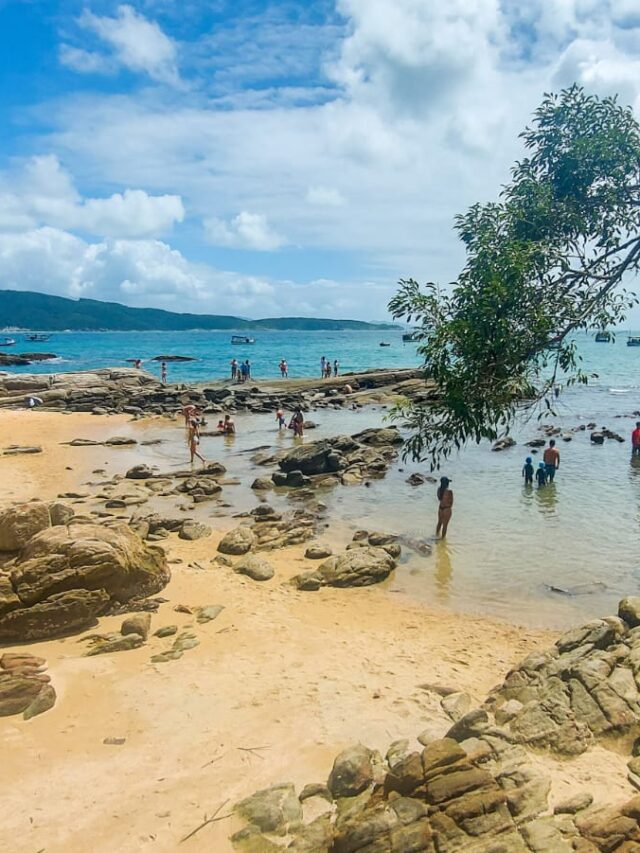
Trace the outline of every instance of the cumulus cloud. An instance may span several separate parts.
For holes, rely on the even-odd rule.
[[[261,251],[272,251],[280,248],[286,244],[286,240],[272,228],[264,215],[242,211],[228,222],[218,218],[207,218],[204,223],[206,233],[210,242],[218,246]]]
[[[0,190],[5,189],[6,193],[0,193],[0,227],[10,230],[42,224],[73,229],[102,236],[120,236],[135,237],[162,234],[184,218],[185,213],[181,198],[176,195],[151,196],[142,190],[128,189],[105,198],[82,198],[75,187],[72,179],[55,155],[31,157],[18,172],[0,175]]]
[[[166,35],[157,23],[146,18],[129,5],[119,5],[115,17],[96,15],[86,9],[77,21],[81,28],[95,35],[109,52],[87,50],[63,43],[60,52],[60,59],[62,63],[79,72],[90,73],[123,67],[137,73],[144,73],[158,82],[176,85],[179,81],[176,42]]]

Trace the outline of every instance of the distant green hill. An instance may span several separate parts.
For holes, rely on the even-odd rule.
[[[151,308],[131,308],[120,304],[87,299],[75,300],[28,291],[0,290],[0,327],[15,327],[46,331],[74,330],[141,331],[220,330],[248,330],[263,329],[286,330],[364,330],[394,328],[392,324],[378,324],[352,320],[340,320],[309,318],[277,318],[252,321],[232,316],[177,313]]]

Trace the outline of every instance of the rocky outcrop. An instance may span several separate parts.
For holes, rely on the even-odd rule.
[[[22,549],[9,574],[0,575],[0,642],[22,642],[55,636],[83,629],[94,622],[96,617],[110,605],[153,594],[164,588],[170,576],[163,550],[146,545],[125,524],[97,525],[70,521],[68,526],[50,527],[33,536]]]
[[[0,513],[0,552],[11,552],[20,550],[37,533],[53,526],[67,524],[74,514],[74,510],[65,504],[58,502],[31,501],[13,506]]]
[[[341,556],[331,556],[314,571],[304,573],[293,578],[293,582],[300,590],[314,590],[322,586],[343,587],[361,587],[378,583],[385,579],[396,567],[395,559],[383,548],[364,546],[349,550]]]
[[[640,795],[607,806],[598,803],[588,791],[580,792],[550,808],[548,797],[551,785],[532,757],[532,750],[543,746],[564,757],[568,770],[572,758],[597,743],[608,745],[616,734],[615,750],[630,749],[640,729],[640,628],[636,624],[639,600],[627,599],[620,604],[620,616],[593,621],[562,636],[553,648],[532,654],[508,674],[503,685],[495,689],[481,707],[466,711],[469,697],[447,690],[444,698],[455,721],[445,738],[418,737],[425,747],[412,749],[409,739],[392,744],[382,765],[374,753],[361,745],[345,750],[336,760],[327,784],[335,805],[312,823],[278,820],[240,830],[231,840],[240,851],[249,836],[254,850],[278,850],[278,835],[287,831],[292,838],[287,849],[329,853],[455,853],[503,853],[555,851],[628,851],[640,849]],[[633,758],[629,763],[631,783],[640,787],[640,781]]]
[[[55,689],[51,686],[49,676],[45,674],[45,659],[29,654],[5,652],[0,658],[0,716],[22,714],[25,721],[50,709],[55,704],[56,698]]]

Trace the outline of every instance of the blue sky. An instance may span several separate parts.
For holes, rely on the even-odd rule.
[[[473,203],[494,198],[519,152],[517,134],[544,93],[576,81],[601,94],[617,92],[625,103],[640,106],[640,4],[635,0],[529,0],[345,0],[310,2],[151,0],[127,3],[0,0],[0,107],[4,132],[0,137],[0,282],[5,286],[183,310],[252,316],[299,315],[386,319],[386,305],[400,276],[450,282],[464,260],[452,229],[453,216]]]

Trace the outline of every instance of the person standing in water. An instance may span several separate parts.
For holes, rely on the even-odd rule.
[[[163,385],[167,385],[167,369],[166,362],[162,360],[161,365],[161,381]]]
[[[277,421],[279,431],[285,428],[286,424],[283,408],[278,408],[276,414],[276,423]]]
[[[632,456],[640,456],[640,421],[637,421],[635,428],[632,433],[631,439],[632,443]]]
[[[532,485],[533,483],[535,471],[533,464],[532,456],[526,457],[526,460],[522,472],[522,476],[524,477],[525,485]]]
[[[560,463],[560,456],[559,452],[555,446],[556,444],[555,440],[551,439],[549,442],[549,447],[544,451],[543,458],[548,481],[553,483],[556,471],[559,469]]]
[[[536,481],[539,488],[547,484],[547,475],[545,463],[542,461],[540,461],[535,473]]]
[[[325,373],[326,359],[323,355],[320,360],[321,372],[321,378],[325,379]]]
[[[439,502],[438,515],[438,519],[436,531],[436,536],[440,535],[442,539],[446,538],[448,526],[451,518],[454,499],[453,492],[449,487],[451,480],[446,477],[441,477],[440,481],[440,485],[437,491],[437,497]]]

